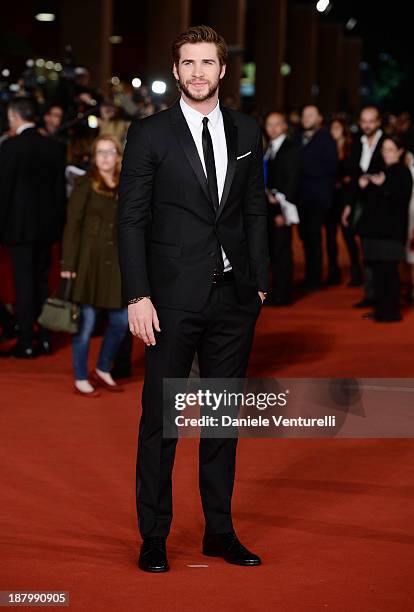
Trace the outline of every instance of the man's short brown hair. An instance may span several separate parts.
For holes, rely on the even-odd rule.
[[[216,32],[215,30],[208,26],[201,25],[197,26],[191,27],[177,37],[172,46],[173,63],[178,67],[180,56],[180,49],[185,44],[194,44],[203,42],[212,43],[216,45],[220,66],[227,64],[228,50],[227,45],[223,37]]]

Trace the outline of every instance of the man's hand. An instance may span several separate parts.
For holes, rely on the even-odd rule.
[[[66,271],[61,271],[60,273],[60,277],[64,279],[71,279],[76,278],[76,272]]]
[[[264,303],[266,297],[264,293],[261,291],[258,292],[260,298],[262,302],[263,305],[263,301]]]
[[[342,224],[346,227],[348,227],[349,223],[349,221],[348,220],[352,210],[350,205],[346,205],[343,211],[341,219]]]
[[[377,186],[379,186],[383,184],[386,178],[384,173],[382,172],[374,174],[371,175],[371,182]]]
[[[274,205],[278,204],[278,200],[276,196],[268,189],[266,189],[266,195],[269,203]]]
[[[370,181],[369,177],[366,175],[361,175],[358,182],[361,189],[365,189],[368,185]]]
[[[279,214],[274,217],[274,223],[276,227],[284,227],[285,225],[285,223],[283,215]]]
[[[144,343],[148,346],[155,345],[156,343],[154,333],[154,329],[160,333],[160,328],[157,313],[150,299],[146,297],[135,303],[128,305],[128,315],[129,329],[133,335],[143,340]]]

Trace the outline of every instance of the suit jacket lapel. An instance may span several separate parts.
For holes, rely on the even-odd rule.
[[[227,163],[227,169],[223,191],[217,214],[217,219],[221,214],[226,203],[234,177],[237,161],[237,128],[232,119],[231,115],[225,107],[221,107],[222,114],[226,139],[227,153],[228,160]]]
[[[191,133],[178,101],[171,107],[172,115],[172,123],[174,132],[187,158],[208,201],[213,209],[214,210],[209,191],[207,181],[199,155]]]

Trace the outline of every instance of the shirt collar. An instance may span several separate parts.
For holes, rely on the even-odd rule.
[[[27,122],[23,124],[16,129],[16,135],[20,135],[23,131],[29,128],[35,127],[35,123],[31,122]]]
[[[271,139],[271,144],[272,148],[276,148],[280,147],[286,138],[286,133],[283,133],[278,137],[272,140]]]
[[[207,116],[209,120],[209,125],[210,123],[214,129],[216,127],[220,118],[221,114],[220,106],[218,101],[215,108],[207,115],[204,115],[187,104],[181,96],[180,101],[180,105],[183,113],[188,123],[192,124],[195,127],[200,128],[202,125],[203,117]]]
[[[370,148],[373,149],[375,148],[383,133],[381,129],[378,129],[373,140],[372,144]],[[361,138],[361,142],[366,145],[368,146],[368,139],[366,135],[362,135]]]

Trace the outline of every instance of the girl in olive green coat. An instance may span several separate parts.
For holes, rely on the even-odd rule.
[[[92,168],[88,174],[77,179],[75,186],[68,204],[67,222],[64,233],[61,267],[61,277],[74,279],[72,300],[81,305],[80,327],[78,333],[72,337],[72,349],[76,392],[89,397],[97,397],[99,394],[95,387],[100,386],[112,391],[122,391],[121,387],[115,383],[110,373],[114,358],[128,328],[127,308],[123,308],[121,294],[121,284],[118,260],[116,223],[117,213],[117,191],[122,151],[120,143],[112,136],[103,136],[96,139],[93,145]],[[95,325],[96,315],[99,310],[106,310],[108,317],[108,326],[104,335],[96,367],[88,378],[88,355],[91,336]]]

